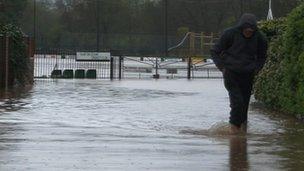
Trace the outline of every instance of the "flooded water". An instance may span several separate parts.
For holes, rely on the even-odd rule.
[[[182,80],[127,80],[119,81],[91,80],[38,80],[32,89],[28,92],[8,94],[2,94],[0,114],[0,170],[154,170],[235,170],[301,170],[304,166],[304,125],[291,118],[266,111],[256,103],[252,103],[249,115],[249,127],[247,135],[237,136],[226,136],[187,134],[179,133],[183,130],[195,130],[208,129],[217,123],[222,123],[228,120],[229,107],[227,94],[222,84],[222,79],[216,80],[196,80],[192,81]]]

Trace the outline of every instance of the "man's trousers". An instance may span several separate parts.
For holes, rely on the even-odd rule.
[[[224,78],[224,84],[229,94],[230,104],[231,109],[230,114],[230,118],[229,122],[234,125],[238,127],[240,127],[243,123],[247,122],[248,116],[248,108],[252,90],[254,77],[254,73],[240,73],[236,72],[226,69],[223,74]]]

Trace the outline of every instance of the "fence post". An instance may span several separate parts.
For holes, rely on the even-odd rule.
[[[113,80],[114,78],[114,59],[112,56],[110,59],[110,80]]]
[[[160,77],[159,73],[158,72],[159,67],[158,63],[158,59],[156,56],[155,69],[155,75],[153,75],[154,80],[155,79],[159,79]]]
[[[192,58],[190,57],[188,57],[188,61],[187,74],[187,78],[190,79],[191,79],[191,74],[192,62]]]
[[[27,37],[27,57],[30,62],[30,66],[31,68],[29,72],[30,76],[29,78],[32,84],[34,81],[34,59],[33,59],[34,57],[33,52],[34,54],[33,49],[33,43],[31,38],[29,37]]]
[[[194,56],[195,52],[195,33],[191,33],[190,36],[190,50],[189,54],[192,55],[188,57],[188,61],[187,72],[187,78],[190,79],[191,79],[191,74],[192,60],[191,56]]]
[[[122,78],[122,64],[123,58],[120,54],[119,59],[119,80],[123,79]]]

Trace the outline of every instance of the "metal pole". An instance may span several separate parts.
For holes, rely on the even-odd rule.
[[[165,17],[165,57],[168,57],[168,0],[164,0],[165,11],[164,15],[165,13],[164,19]]]
[[[37,39],[36,38],[37,34],[36,36],[36,31],[37,17],[36,19],[37,11],[37,2],[38,1],[34,0],[34,12],[33,16],[34,14],[33,18],[34,22],[33,20],[33,44],[31,44],[32,46],[31,45],[32,50],[33,60],[32,71],[33,69],[32,73],[33,71],[33,81],[34,79],[34,73],[35,63],[35,59],[36,43]]]
[[[155,69],[155,75],[153,75],[153,78],[157,79],[161,78],[160,77],[158,73],[158,66],[159,68],[158,63],[158,59],[156,56]]]
[[[158,58],[156,58],[156,78],[158,74]]]
[[[115,58],[111,57],[110,62],[110,80],[113,80],[114,78],[114,59]]]
[[[97,40],[96,47],[96,51],[99,52],[100,50],[100,11],[99,13],[100,9],[100,0],[96,0],[96,42]]]
[[[190,56],[188,59],[188,66],[187,71],[188,69],[187,74],[187,78],[190,79],[191,79],[191,74],[192,60]]]
[[[122,56],[119,56],[119,80],[123,79],[122,78],[122,60],[123,60]]]
[[[33,34],[34,40],[36,43],[36,12],[37,14],[36,8],[37,4],[36,0],[34,0],[34,21],[33,26],[34,24],[33,29]]]

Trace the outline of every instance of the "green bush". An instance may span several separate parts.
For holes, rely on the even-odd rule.
[[[26,50],[26,46],[24,42],[24,35],[22,31],[17,27],[13,25],[9,24],[10,25],[0,25],[0,36],[7,36],[10,38],[9,53],[9,67],[12,68],[13,73],[15,78],[14,82],[20,85],[30,84],[31,79],[30,78],[32,77],[30,69],[30,62],[29,58],[27,58]]]
[[[268,58],[265,66],[257,78],[255,85],[255,95],[256,99],[263,102],[274,109],[283,111],[289,113],[304,115],[304,31],[304,3],[303,3],[291,12],[286,19],[276,20],[278,21],[263,22],[260,25],[261,30],[265,32],[271,42],[268,54]]]
[[[262,21],[258,23],[259,25],[260,30],[265,34],[269,41],[272,41],[270,40],[274,39],[283,34],[286,29],[286,18],[280,18],[278,19],[277,19],[269,21]]]

